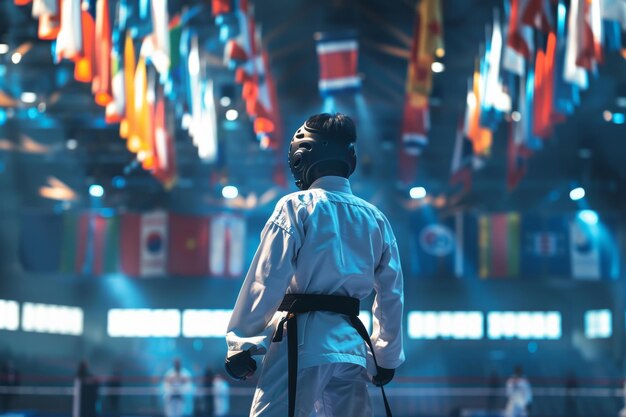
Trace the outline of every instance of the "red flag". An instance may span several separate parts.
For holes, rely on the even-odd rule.
[[[170,213],[169,217],[170,231],[169,260],[169,273],[173,275],[182,276],[205,276],[209,275],[209,219],[206,217],[202,217],[179,215]]]
[[[429,128],[429,111],[427,99],[423,96],[407,94],[405,101],[402,126],[401,143],[398,149],[398,159],[399,179],[402,183],[407,185],[411,183],[415,180],[418,158],[428,141],[427,136],[427,132]]]
[[[75,65],[74,76],[77,81],[82,82],[91,82],[93,78],[95,59],[95,24],[94,19],[88,9],[88,3],[84,2],[82,6],[81,15],[82,37],[82,49],[79,54],[75,57]]]
[[[161,90],[159,93],[155,107],[153,145],[155,160],[153,175],[163,183],[167,190],[173,186],[176,179],[176,160],[175,153],[174,138],[168,129],[165,108],[165,99]]]
[[[95,102],[102,106],[106,106],[113,100],[113,96],[111,82],[111,49],[112,45],[110,17],[109,12],[109,0],[98,0],[97,3],[95,31],[95,61],[92,91],[95,96]]]
[[[522,18],[522,22],[527,25],[546,33],[554,30],[554,21],[551,10],[551,0],[521,0],[522,8],[521,12]]]
[[[212,14],[214,17],[222,14],[226,14],[231,12],[232,10],[232,0],[212,0]]]
[[[122,272],[135,277],[156,277],[165,275],[167,263],[168,217],[165,212],[156,212],[139,214],[133,213],[126,213],[121,216],[121,234],[122,238],[120,243]]]
[[[507,45],[527,59],[531,58],[531,53],[532,31],[525,27],[522,20],[524,10],[520,10],[524,5],[525,0],[511,0],[511,8],[508,27]]]

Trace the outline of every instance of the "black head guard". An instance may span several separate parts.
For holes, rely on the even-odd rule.
[[[312,183],[316,180],[314,167],[323,164],[331,164],[344,170],[344,175],[347,179],[354,172],[356,165],[356,158],[354,141],[343,138],[339,138],[335,137],[331,134],[309,127],[305,122],[295,133],[291,141],[288,158],[289,160],[289,166],[294,177],[296,186],[302,190],[308,189]]]

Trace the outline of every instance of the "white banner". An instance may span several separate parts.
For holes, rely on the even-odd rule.
[[[570,223],[570,250],[572,275],[574,278],[595,279],[599,279],[601,275],[600,266],[600,253],[598,245],[597,231],[597,227],[593,225],[589,225],[579,220],[575,220]]]

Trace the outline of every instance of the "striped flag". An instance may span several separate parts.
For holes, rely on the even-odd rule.
[[[230,214],[221,214],[211,218],[210,225],[210,237],[209,248],[210,252],[209,265],[211,275],[216,276],[242,277],[245,259],[245,246],[246,230],[245,219],[241,216]]]
[[[520,267],[520,217],[518,213],[497,213],[499,214],[481,215],[478,220],[479,226],[478,240],[479,252],[479,275],[482,279],[491,277],[502,278],[511,277],[519,275]]]
[[[74,77],[77,81],[87,83],[92,82],[95,68],[96,53],[95,36],[95,0],[82,0],[81,8],[82,42],[82,49],[75,59]]]
[[[95,40],[95,58],[92,88],[96,103],[101,106],[107,106],[113,99],[113,95],[111,82],[112,74],[111,75],[112,65],[111,59],[112,53],[112,38],[110,17],[109,4],[109,0],[97,0],[96,7]]]
[[[61,3],[61,24],[56,42],[55,53],[57,61],[64,59],[68,59],[72,60],[77,59],[83,50],[82,38],[81,2],[81,0],[63,0]]]
[[[168,217],[167,213],[159,211],[139,214],[133,213],[124,213],[121,217],[121,233],[122,239],[120,245],[122,270],[125,274],[135,277],[158,277],[166,275],[167,267]]]
[[[38,30],[38,38],[44,40],[55,40],[59,34],[60,26],[60,0],[33,0],[32,12],[32,16],[39,19]]]
[[[316,34],[316,48],[318,56],[319,66],[319,80],[318,84],[320,93],[323,97],[333,95],[340,92],[353,91],[359,91],[361,84],[361,80],[357,73],[358,67],[358,42],[354,33],[349,32],[345,33],[320,33]]]

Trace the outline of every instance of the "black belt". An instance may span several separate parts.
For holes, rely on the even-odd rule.
[[[286,294],[277,311],[287,311],[287,316],[280,321],[271,342],[282,342],[284,324],[287,323],[288,361],[288,386],[289,408],[289,417],[295,417],[295,404],[297,385],[298,359],[297,322],[296,314],[319,311],[330,312],[348,316],[352,325],[368,345],[371,351],[377,370],[378,366],[370,337],[365,327],[358,317],[360,306],[359,299],[345,296],[306,294]],[[393,417],[390,408],[383,386],[380,386],[387,417]]]

